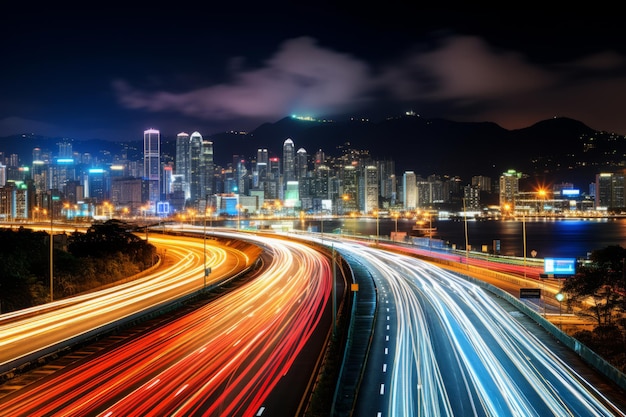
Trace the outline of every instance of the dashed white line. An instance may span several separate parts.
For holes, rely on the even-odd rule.
[[[380,387],[380,395],[384,395],[385,388],[384,384],[381,384]]]

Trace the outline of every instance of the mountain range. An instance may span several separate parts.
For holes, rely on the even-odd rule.
[[[303,148],[311,157],[320,149],[328,156],[340,156],[343,149],[367,150],[373,160],[394,160],[397,175],[401,176],[406,171],[413,171],[422,178],[431,175],[458,177],[465,183],[470,183],[471,177],[479,175],[497,178],[505,171],[513,169],[538,182],[571,182],[582,188],[594,181],[597,173],[623,169],[626,152],[626,137],[607,132],[593,130],[580,121],[567,118],[555,118],[542,121],[523,129],[509,131],[492,122],[476,123],[424,118],[414,115],[406,115],[377,122],[366,120],[327,121],[309,120],[287,117],[272,123],[266,123],[249,132],[226,132],[202,136],[213,142],[215,164],[226,166],[233,161],[233,155],[248,159],[254,159],[259,148],[267,149],[270,156],[282,157],[283,142],[289,138],[293,140],[296,151]],[[124,147],[129,159],[140,158],[143,146],[140,134],[139,141],[121,143],[108,141],[72,139],[73,150],[81,154],[86,152],[104,162],[113,155],[119,155]],[[15,135],[0,139],[0,151],[6,155],[18,153],[22,165],[29,165],[33,148],[38,147],[56,153],[56,144],[65,139],[31,135]],[[176,138],[162,135],[161,152],[167,158],[174,159]]]
[[[328,155],[340,156],[342,147],[368,151],[373,159],[395,161],[397,175],[401,176],[406,171],[412,171],[423,177],[431,175],[457,176],[467,183],[474,176],[481,175],[496,178],[509,169],[513,169],[543,183],[558,182],[572,182],[581,187],[587,187],[600,171],[622,169],[626,153],[626,139],[622,136],[592,129],[579,121],[567,118],[555,118],[542,121],[523,129],[507,130],[494,123],[487,122],[477,123],[456,122],[442,119],[425,119],[418,116],[402,116],[378,122],[363,120],[350,120],[341,122],[309,121],[286,117],[274,123],[265,123],[247,134],[225,133],[212,136],[215,155],[224,154],[256,155],[257,148],[267,148],[271,155],[281,157],[284,139],[292,138],[296,149],[304,148],[310,156],[320,149]]]

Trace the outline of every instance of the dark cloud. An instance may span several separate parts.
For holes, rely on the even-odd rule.
[[[28,10],[1,28],[6,42],[0,44],[0,53],[6,63],[0,85],[0,136],[23,132],[114,139],[141,134],[144,128],[154,127],[169,133],[198,130],[205,134],[231,129],[248,130],[295,113],[319,117],[350,115],[358,117],[386,116],[412,110],[427,118],[444,118],[460,121],[495,122],[508,129],[522,128],[554,116],[572,117],[596,129],[626,134],[626,122],[620,106],[626,91],[626,43],[622,42],[620,17],[616,14],[597,19],[586,15],[486,12],[421,9],[417,15],[403,9],[385,8],[379,11],[333,3],[330,9],[293,6],[294,10],[256,14],[215,12],[208,18],[191,16],[185,11],[162,12],[129,9],[128,13],[102,11],[101,22],[83,19],[80,9],[58,11],[61,25],[46,25],[55,14],[37,15]],[[142,28],[142,20],[162,29],[147,33]],[[25,19],[30,22],[28,31],[10,25]],[[515,16],[524,26],[510,24]]]
[[[303,113],[317,115],[356,109],[367,100],[373,83],[367,65],[354,57],[321,47],[311,37],[302,37],[285,41],[274,55],[268,59],[263,67],[246,70],[234,70],[231,82],[208,86],[180,93],[161,91],[142,91],[119,79],[113,85],[121,105],[131,109],[142,109],[153,112],[172,111],[205,120],[238,120],[242,118],[267,118],[269,122],[293,113]]]
[[[473,36],[450,36],[441,40],[439,49],[408,53],[386,64],[368,63],[356,56],[323,47],[311,37],[301,37],[287,40],[258,68],[246,69],[241,65],[231,66],[232,71],[230,81],[178,93],[139,89],[122,80],[116,80],[114,87],[120,104],[126,108],[154,112],[174,112],[206,121],[240,120],[245,118],[274,120],[293,113],[306,114],[316,116],[365,110],[383,96],[400,104],[427,113],[430,106],[441,109],[441,102],[449,107],[448,113],[434,116],[469,121],[493,121],[508,129],[522,128],[556,115],[574,118],[590,124],[593,128],[626,132],[626,124],[622,119],[618,104],[626,87],[624,76],[625,57],[615,52],[605,52],[558,64],[542,65],[531,62],[522,52],[493,47],[483,39]]]

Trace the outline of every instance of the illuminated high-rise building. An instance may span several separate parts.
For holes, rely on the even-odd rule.
[[[161,171],[160,166],[160,131],[155,129],[149,129],[144,131],[143,174],[143,178],[149,182],[149,202],[152,207],[156,207],[156,203],[160,200],[160,175]]]
[[[596,174],[595,190],[596,188],[595,203],[597,209],[606,209],[614,207],[624,207],[626,204],[626,171],[610,173],[602,173]]]
[[[199,132],[194,131],[189,138],[188,155],[188,170],[186,180],[189,184],[189,197],[188,201],[189,205],[203,211],[207,198],[214,194],[214,167],[213,142],[203,138]],[[177,147],[177,151],[184,152],[188,151],[185,146]],[[182,156],[181,161],[186,160]]]
[[[522,174],[513,170],[509,170],[500,176],[499,183],[499,203],[502,210],[506,211],[505,206],[510,210],[515,210],[516,200],[519,190],[519,180]]]
[[[190,199],[190,189],[189,185],[190,177],[190,156],[191,158],[190,149],[190,139],[189,134],[182,132],[177,135],[176,142],[175,172],[178,177],[179,185],[182,189],[185,199]]]
[[[372,213],[380,208],[378,200],[379,196],[378,167],[374,165],[368,165],[363,168],[360,179],[359,193],[360,205],[364,213]]]
[[[299,148],[296,154],[295,163],[295,168],[296,174],[295,178],[298,182],[302,179],[307,177],[308,169],[308,154],[304,148]]]
[[[314,160],[313,162],[314,166],[314,170],[316,170],[317,171],[320,167],[321,166],[325,164],[325,160],[326,158],[324,153],[320,148],[315,154]]]
[[[352,164],[341,167],[341,184],[342,190],[341,192],[342,206],[343,211],[339,214],[344,214],[360,212],[361,210],[358,191],[358,173],[356,164]]]
[[[263,184],[266,179],[267,181],[268,175],[268,170],[269,158],[267,149],[257,149],[257,157],[255,171],[255,176],[257,180],[257,186],[263,189]]]
[[[192,133],[190,137],[189,154],[189,178],[188,176],[190,195],[189,199],[192,205],[194,205],[203,198],[201,186],[201,163],[202,143],[203,139],[200,133],[196,131]]]
[[[286,184],[290,181],[295,181],[295,149],[293,140],[289,138],[284,141],[283,148],[283,184]]]
[[[408,210],[412,210],[416,208],[417,204],[417,177],[413,171],[406,171],[403,176],[403,197],[404,209]]]
[[[214,165],[213,142],[203,138],[202,142],[200,158],[200,187],[201,197],[199,201],[200,203],[202,201],[206,203],[207,197],[213,195]]]

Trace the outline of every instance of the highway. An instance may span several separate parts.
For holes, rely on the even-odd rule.
[[[622,412],[522,326],[485,291],[451,272],[419,259],[354,243],[335,241],[333,245],[336,250],[364,265],[375,280],[378,306],[370,349],[353,415],[378,417],[397,416],[459,416],[624,416]]]
[[[222,415],[227,416],[276,415],[295,415],[314,371],[315,361],[306,369],[295,368],[294,364],[327,312],[331,293],[331,271],[328,259],[306,245],[279,239],[258,238],[258,243],[271,252],[272,258],[259,275],[195,310],[165,325],[53,374],[33,384],[0,399],[0,416],[62,415],[67,416],[131,416]],[[294,395],[284,401],[282,410],[269,410],[264,402],[278,383],[291,375],[304,385],[293,388]],[[323,338],[317,357],[325,345]],[[197,270],[193,279],[198,282]],[[329,335],[330,321],[326,330]]]
[[[44,355],[52,353],[90,333],[102,333],[107,326],[115,326],[119,321],[156,308],[202,289],[204,285],[204,261],[212,271],[207,280],[207,285],[213,285],[250,267],[260,252],[260,248],[251,248],[248,253],[207,240],[205,260],[204,253],[205,243],[200,239],[156,235],[150,237],[150,243],[166,252],[166,267],[160,268],[151,274],[123,284],[12,313],[0,315],[0,373],[7,372],[28,362],[37,360]]]

